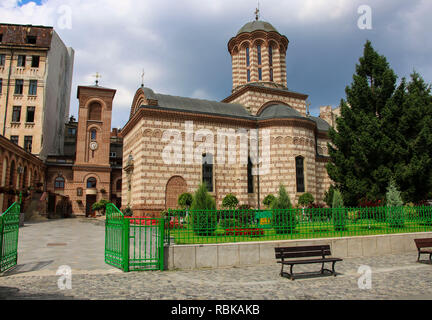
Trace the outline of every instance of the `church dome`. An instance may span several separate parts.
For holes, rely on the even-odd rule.
[[[253,21],[246,24],[238,31],[237,35],[241,34],[242,33],[250,33],[257,30],[269,32],[275,32],[280,33],[269,23],[264,21],[256,20],[257,21]]]
[[[301,113],[291,107],[284,105],[278,104],[273,105],[269,106],[263,110],[259,116],[261,120],[267,119],[286,118],[304,118]]]

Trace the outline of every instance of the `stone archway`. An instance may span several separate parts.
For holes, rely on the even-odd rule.
[[[180,195],[188,191],[186,182],[182,177],[178,176],[175,176],[170,178],[167,184],[166,189],[166,209],[174,209],[178,208],[177,200]]]

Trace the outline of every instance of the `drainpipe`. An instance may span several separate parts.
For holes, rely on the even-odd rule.
[[[13,60],[14,52],[15,51],[11,50],[11,56],[9,69],[8,76],[7,86],[6,101],[5,110],[4,121],[3,132],[3,136],[5,136],[6,125],[7,117],[8,104],[10,88],[11,75],[12,69],[12,64]]]
[[[258,120],[257,122],[257,188],[258,206],[258,210],[260,210],[260,177],[259,168],[260,160],[259,162],[260,157],[259,146],[260,148],[259,139],[260,134]]]

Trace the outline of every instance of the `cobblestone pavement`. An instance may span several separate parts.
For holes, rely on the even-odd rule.
[[[0,277],[0,299],[143,299],[162,300],[166,299],[207,300],[289,300],[342,299],[365,300],[406,299],[423,299],[432,300],[432,264],[416,262],[417,256],[416,252],[400,255],[391,255],[368,258],[347,259],[336,265],[338,277],[317,275],[314,271],[319,271],[320,265],[296,266],[294,272],[301,273],[295,281],[279,277],[280,266],[276,265],[208,270],[123,273],[105,264],[103,260],[104,228],[102,222],[74,219],[28,225],[21,230],[20,237],[19,266],[12,271]],[[57,267],[64,264],[72,266],[72,290],[59,290],[57,283],[60,276],[56,275]],[[357,271],[362,264],[372,268],[372,288],[368,290],[360,290],[358,284],[360,275]]]

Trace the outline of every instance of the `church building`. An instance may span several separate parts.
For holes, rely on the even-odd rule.
[[[122,202],[123,208],[129,205],[136,215],[146,215],[150,212],[157,213],[169,208],[177,208],[177,199],[180,194],[186,192],[194,193],[200,184],[205,181],[219,208],[225,196],[230,193],[236,195],[240,202],[259,209],[265,196],[277,193],[281,183],[285,186],[293,203],[297,203],[298,197],[306,192],[311,193],[317,202],[322,202],[331,182],[325,167],[328,160],[327,144],[329,140],[328,131],[332,122],[332,111],[325,107],[320,117],[310,116],[308,109],[307,95],[287,89],[286,61],[289,39],[281,34],[268,22],[260,21],[257,16],[255,21],[245,24],[228,43],[228,50],[232,58],[232,93],[221,102],[174,96],[154,92],[151,88],[141,87],[137,90],[132,104],[129,121],[122,130],[123,143]],[[234,139],[222,144],[221,133],[235,133]],[[166,161],[174,157],[175,161]]]

